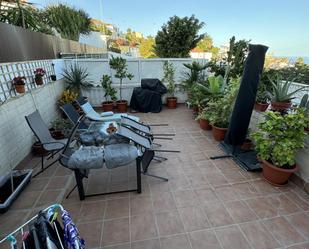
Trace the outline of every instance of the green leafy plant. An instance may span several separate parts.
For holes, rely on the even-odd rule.
[[[166,84],[167,88],[167,91],[170,97],[174,97],[176,89],[175,76],[175,69],[172,63],[168,61],[165,61],[163,65],[163,69],[164,75],[162,79],[162,82]]]
[[[265,120],[258,125],[258,130],[250,135],[255,144],[255,149],[258,155],[262,160],[266,160],[278,167],[289,168],[295,164],[295,157],[297,150],[303,148],[305,136],[304,128],[308,126],[308,121],[305,117],[303,109],[297,108],[292,112],[282,116],[279,112],[274,112],[270,111],[265,114],[266,115]]]
[[[206,107],[205,110],[208,114],[208,119],[211,124],[217,127],[223,128],[227,128],[229,124],[230,117],[233,109],[234,103],[235,100],[238,92],[239,86],[239,81],[238,79],[236,80],[232,80],[226,89],[222,97],[220,98],[213,99],[208,102]]]
[[[119,57],[115,57],[113,55],[109,61],[109,64],[111,68],[111,69],[115,70],[115,74],[114,76],[119,79],[120,83],[119,89],[120,99],[122,102],[122,87],[123,79],[128,78],[129,80],[133,79],[134,75],[128,72],[126,61],[126,59]]]
[[[208,120],[208,122],[211,116],[209,112],[205,109],[204,109],[200,112],[199,113],[195,120],[200,120],[200,119],[204,120]]]
[[[55,120],[51,122],[51,128],[52,128],[56,131],[63,131],[70,130],[72,128],[72,124],[69,120],[61,118],[59,118],[55,119]]]
[[[205,74],[203,73],[204,71],[208,66],[207,64],[205,65],[199,63],[195,61],[194,61],[190,64],[186,63],[182,64],[190,71],[187,71],[183,72],[183,78],[181,84],[181,88],[185,91],[189,93],[190,93],[192,86],[196,83],[201,83],[205,81]]]
[[[79,66],[75,63],[74,63],[70,65],[68,69],[67,68],[63,70],[63,74],[64,80],[68,85],[67,89],[76,92],[80,97],[81,93],[81,88],[84,87],[90,87],[92,86],[91,82],[93,82],[89,79],[89,75],[86,69]]]
[[[293,81],[282,81],[282,77],[279,75],[278,74],[275,80],[271,79],[270,79],[272,86],[272,91],[268,91],[269,96],[270,96],[272,101],[275,102],[292,102],[290,101],[294,98],[293,95],[294,95],[298,92],[302,91],[305,87],[301,87],[296,90],[291,92],[290,89],[292,82]]]
[[[116,96],[117,91],[113,88],[111,78],[109,75],[103,75],[101,81],[101,85],[104,90],[105,90],[105,94],[104,96],[106,100],[106,101],[113,100],[111,101],[116,101],[117,97]]]
[[[299,103],[299,108],[303,108],[305,116],[307,117],[305,118],[309,118],[309,95],[307,94],[305,94],[302,98],[300,104]]]

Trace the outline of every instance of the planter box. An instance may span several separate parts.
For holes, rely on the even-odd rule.
[[[3,176],[0,176],[0,213],[2,213],[6,212],[13,202],[18,196],[29,182],[30,182],[33,170],[14,170],[13,173],[14,191],[12,194],[11,189],[11,172],[10,172]]]

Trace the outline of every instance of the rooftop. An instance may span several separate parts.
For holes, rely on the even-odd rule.
[[[164,148],[181,150],[180,154],[168,154],[168,161],[150,164],[150,173],[168,177],[168,182],[142,175],[142,194],[130,193],[88,198],[84,201],[80,201],[76,190],[68,199],[63,198],[76,182],[71,171],[59,165],[53,166],[40,175],[34,178],[13,204],[8,212],[0,215],[0,239],[7,234],[47,206],[56,202],[61,203],[70,213],[86,243],[86,249],[96,248],[127,249],[132,248],[173,249],[244,248],[309,248],[309,196],[290,181],[286,187],[277,188],[267,183],[259,173],[250,173],[242,170],[230,159],[211,161],[210,156],[222,153],[208,131],[201,130],[197,122],[193,119],[192,112],[184,104],[173,110],[165,109],[159,114],[136,114],[146,123],[168,123],[169,127],[154,127],[156,133],[176,133],[174,141],[160,140]],[[135,166],[129,166],[111,170],[103,169],[91,171],[86,190],[92,192],[125,188],[135,183]],[[27,164],[27,168],[39,167],[40,158],[32,158]]]

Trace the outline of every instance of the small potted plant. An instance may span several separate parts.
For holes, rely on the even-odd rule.
[[[284,111],[288,110],[291,106],[292,104],[291,100],[294,98],[293,95],[300,91],[301,91],[306,87],[301,87],[294,91],[290,91],[290,86],[291,88],[292,81],[282,81],[282,79],[278,74],[277,77],[275,81],[271,79],[270,78],[272,85],[273,90],[268,92],[271,97],[271,109],[277,111]]]
[[[22,76],[17,76],[19,77],[14,77],[12,81],[12,84],[15,88],[16,92],[21,94],[24,93],[25,93],[25,83],[26,77]]]
[[[259,158],[262,163],[263,173],[264,178],[273,185],[280,186],[286,184],[291,175],[299,169],[295,161],[296,151],[304,147],[305,132],[304,129],[308,124],[308,119],[305,117],[303,108],[296,108],[296,109],[287,114],[283,115],[278,112],[274,112],[272,111],[266,112],[265,120],[259,124],[257,131],[251,134],[251,137],[254,142],[256,151]]]
[[[58,102],[59,106],[62,106],[68,103],[73,103],[76,99],[78,95],[78,94],[70,90],[64,90],[61,95],[59,99],[58,98]]]
[[[38,85],[43,85],[43,77],[46,73],[46,71],[42,68],[38,68],[34,71],[35,77],[35,83]]]
[[[66,119],[61,118],[57,118],[57,119],[51,122],[51,128],[49,129],[51,133],[52,137],[58,140],[58,139],[62,139],[66,137],[68,135],[69,131],[72,127],[72,125],[70,121]]]
[[[259,112],[265,112],[267,109],[269,105],[269,95],[267,89],[266,91],[266,86],[261,81],[257,91],[256,100],[254,107],[255,110]]]
[[[167,107],[170,109],[174,109],[177,108],[177,97],[175,97],[176,86],[174,77],[175,71],[175,67],[174,69],[173,64],[167,61],[165,61],[163,65],[164,76],[163,77],[162,82],[166,84],[167,88],[167,92],[169,96],[166,99],[167,103]]]
[[[128,72],[126,61],[126,59],[119,57],[113,57],[113,55],[109,61],[109,64],[111,68],[111,69],[115,70],[115,74],[114,76],[119,79],[119,89],[120,101],[119,99],[116,103],[118,111],[119,112],[123,113],[127,112],[127,110],[128,102],[122,98],[122,89],[123,79],[127,78],[130,80],[134,78],[133,74],[129,73]]]
[[[103,75],[102,79],[101,80],[101,85],[105,92],[105,96],[104,94],[105,100],[102,104],[103,111],[107,112],[108,111],[113,111],[114,106],[114,102],[116,99],[116,90],[113,88],[111,78],[109,75]]]
[[[198,115],[196,119],[197,120],[199,121],[200,128],[204,130],[211,130],[212,128],[211,124],[209,122],[209,113],[208,115],[207,110],[203,109]]]

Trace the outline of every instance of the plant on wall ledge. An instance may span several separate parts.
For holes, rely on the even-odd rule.
[[[117,108],[119,112],[126,112],[127,110],[127,101],[122,99],[122,89],[123,79],[129,78],[128,79],[130,80],[134,78],[134,75],[128,72],[126,59],[125,59],[121,57],[115,57],[113,55],[109,61],[109,64],[111,69],[115,70],[115,74],[114,76],[119,79],[119,91],[120,99],[121,100],[117,101]]]
[[[166,84],[168,96],[167,99],[167,107],[171,109],[173,109],[177,107],[177,99],[175,96],[176,88],[177,88],[175,80],[175,69],[172,63],[168,61],[165,61],[163,65],[163,71],[164,75],[162,79],[162,82]]]
[[[94,86],[90,83],[93,82],[89,79],[89,75],[86,69],[79,66],[75,63],[74,63],[70,65],[68,69],[67,68],[63,70],[63,74],[64,80],[67,85],[67,89],[76,92],[80,97],[81,95],[81,88],[84,87],[89,87]]]

